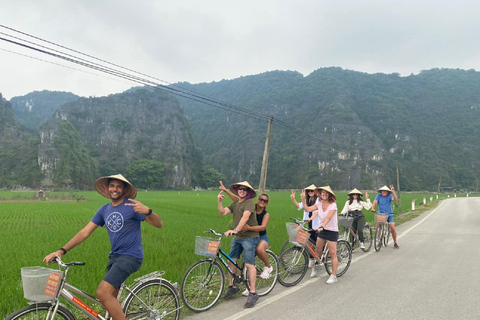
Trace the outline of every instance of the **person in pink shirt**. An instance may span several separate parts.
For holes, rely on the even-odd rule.
[[[333,192],[329,186],[325,186],[315,189],[319,197],[313,206],[307,206],[305,198],[306,198],[305,190],[302,190],[301,196],[304,210],[309,212],[314,211],[318,211],[318,216],[320,220],[320,227],[317,229],[318,235],[316,244],[317,250],[322,250],[326,242],[327,242],[332,265],[332,272],[329,278],[326,282],[328,285],[337,282],[336,272],[338,267],[338,261],[336,249],[338,237],[338,228],[337,211],[336,198]],[[312,270],[311,277],[316,276],[319,271],[320,266],[315,266]],[[321,252],[316,252],[320,255],[321,255]]]

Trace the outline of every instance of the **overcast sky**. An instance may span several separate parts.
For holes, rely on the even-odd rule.
[[[460,0],[453,1],[433,0],[236,0],[177,0],[173,1],[155,0],[124,1],[120,0],[0,0],[0,24],[148,75],[171,83],[182,81],[193,83],[218,81],[275,70],[295,70],[306,76],[319,68],[335,66],[346,69],[370,73],[400,73],[403,77],[433,68],[455,68],[480,70],[480,2]],[[0,93],[7,99],[37,90],[69,91],[82,96],[102,96],[123,91],[136,84],[107,75],[0,40]],[[5,34],[35,41],[0,26],[0,37],[15,40]],[[23,55],[52,62],[40,61]]]

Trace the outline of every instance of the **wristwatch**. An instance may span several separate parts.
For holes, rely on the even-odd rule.
[[[147,216],[151,215],[153,212],[152,208],[151,210],[150,208],[148,212],[146,215]]]
[[[240,231],[236,228],[232,229],[236,232],[238,232]]]

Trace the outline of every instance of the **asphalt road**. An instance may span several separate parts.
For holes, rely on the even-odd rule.
[[[253,309],[244,309],[245,298],[238,295],[234,298],[225,302],[222,298],[218,304],[206,312],[195,314],[183,309],[182,319],[196,320],[211,319],[260,319],[264,320],[297,319],[350,319],[354,320],[371,319],[480,319],[480,198],[454,198],[442,201],[437,208],[397,227],[399,250],[394,250],[392,244],[376,253],[373,247],[368,254],[356,249],[353,253],[353,261],[348,271],[333,285],[326,285],[327,274],[323,271],[317,278],[310,278],[310,269],[301,284],[287,289],[278,283],[270,294],[260,298]]]

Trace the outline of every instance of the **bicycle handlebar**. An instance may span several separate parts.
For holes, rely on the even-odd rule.
[[[301,220],[294,218],[289,218],[293,221],[306,231],[310,232],[311,231],[317,231],[314,229],[310,229],[305,227],[304,224],[308,221],[306,220]]]
[[[205,231],[204,233],[211,233],[215,234],[215,235],[220,237],[224,236],[224,233],[219,233],[212,229],[209,229],[209,231]]]
[[[63,262],[60,257],[56,256],[49,261],[49,263],[58,263],[60,267],[65,268],[69,267],[70,266],[80,265],[82,266],[86,264],[85,262],[81,262],[75,261],[67,263]]]

